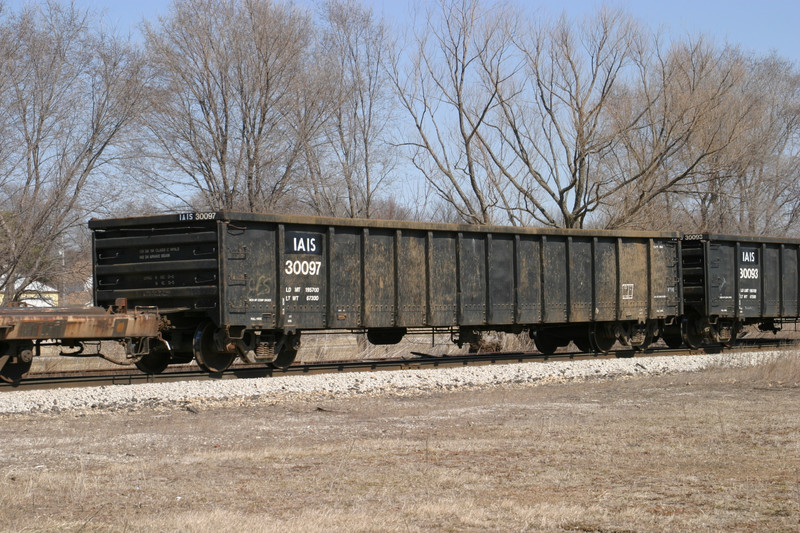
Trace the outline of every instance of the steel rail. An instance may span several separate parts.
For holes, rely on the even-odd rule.
[[[160,374],[147,374],[127,369],[117,371],[113,370],[77,371],[31,375],[17,384],[0,382],[0,391],[40,390],[67,387],[72,388],[98,386],[207,380],[245,379],[329,373],[402,370],[432,368],[446,368],[498,364],[511,364],[527,362],[547,362],[559,360],[579,360],[653,357],[679,355],[687,356],[714,353],[735,353],[793,346],[784,341],[758,339],[727,348],[718,346],[701,349],[678,348],[674,349],[657,347],[639,351],[629,349],[617,350],[605,354],[581,352],[562,352],[547,356],[537,352],[502,352],[448,355],[434,355],[411,351],[412,358],[401,358],[297,363],[283,370],[267,366],[245,365],[235,366],[223,372],[210,374],[200,369],[170,369]]]

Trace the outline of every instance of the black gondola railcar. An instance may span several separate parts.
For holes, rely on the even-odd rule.
[[[236,357],[286,366],[294,360],[302,331],[321,330],[365,331],[373,344],[397,343],[409,330],[449,331],[458,344],[475,342],[482,331],[530,332],[541,352],[549,353],[571,341],[587,350],[607,351],[615,341],[640,348],[662,334],[680,335],[681,297],[681,247],[680,234],[497,227],[213,212],[90,221],[94,247],[95,302],[101,306],[125,297],[131,305],[156,306],[169,325],[162,335],[167,345],[144,357],[138,367],[149,372],[158,372],[171,362],[195,360],[208,371],[223,371]]]
[[[695,348],[706,342],[731,344],[743,325],[755,324],[765,331],[776,331],[783,322],[795,322],[800,314],[800,297],[799,268],[800,240],[794,239],[706,234],[687,235],[683,237],[682,252],[685,316],[683,320],[684,341]]]

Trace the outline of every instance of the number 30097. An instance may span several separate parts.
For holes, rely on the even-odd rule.
[[[285,263],[285,274],[290,275],[306,275],[315,276],[321,273],[321,261],[295,261],[287,260]]]

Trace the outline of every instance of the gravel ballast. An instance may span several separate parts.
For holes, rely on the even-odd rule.
[[[205,404],[257,397],[271,401],[292,400],[322,396],[338,397],[381,394],[404,394],[520,384],[538,384],[700,371],[711,368],[728,368],[754,366],[767,363],[787,353],[783,351],[764,352],[571,361],[557,361],[435,369],[328,374],[217,381],[200,381],[108,386],[38,391],[12,391],[0,393],[0,414],[14,414],[38,412],[91,411],[179,406],[201,403]]]

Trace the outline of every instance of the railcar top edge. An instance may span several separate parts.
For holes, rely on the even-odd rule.
[[[339,218],[315,216],[248,213],[232,211],[211,211],[209,212],[192,212],[134,217],[103,219],[91,219],[88,224],[91,230],[100,230],[134,228],[140,229],[147,226],[155,226],[217,221],[229,223],[266,223],[350,227],[361,227],[374,229],[457,232],[466,233],[506,233],[563,236],[591,236],[611,238],[647,238],[680,239],[680,232],[588,229],[571,229],[491,225],[480,225],[422,222],[380,219]]]
[[[750,235],[723,234],[709,233],[702,233],[688,234],[683,234],[683,240],[690,241],[716,241],[739,242],[744,242],[776,244],[789,244],[800,245],[800,238],[782,237],[774,237]]]

